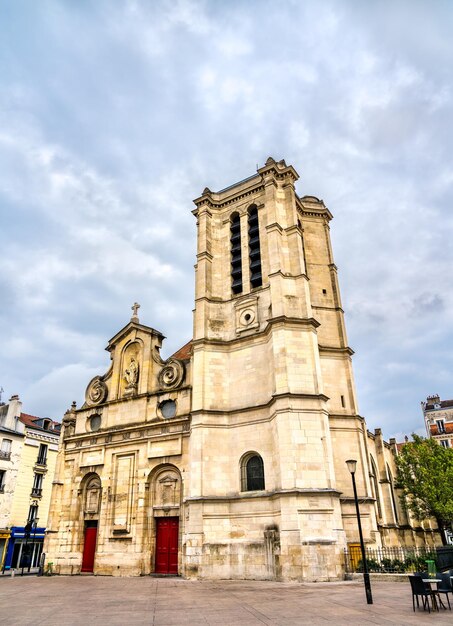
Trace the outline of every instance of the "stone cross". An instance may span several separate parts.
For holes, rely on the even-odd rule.
[[[137,312],[140,307],[140,303],[139,305],[136,301],[131,308],[133,312],[133,317],[132,315],[131,321],[138,322],[139,320]]]

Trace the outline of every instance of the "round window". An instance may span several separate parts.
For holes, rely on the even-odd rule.
[[[176,412],[176,402],[172,400],[168,400],[161,403],[160,408],[163,417],[166,418],[171,418],[175,416]]]
[[[100,429],[101,425],[101,416],[99,415],[94,415],[90,417],[89,422],[89,426],[91,431],[96,431]]]

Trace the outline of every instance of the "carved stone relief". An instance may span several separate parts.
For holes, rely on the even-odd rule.
[[[172,470],[168,470],[160,473],[155,482],[154,493],[154,506],[163,508],[172,507],[179,507],[181,494],[180,479],[176,471]]]
[[[159,385],[161,389],[169,390],[174,389],[181,385],[183,381],[185,373],[184,365],[180,360],[172,359],[167,361],[158,376]]]
[[[237,334],[254,329],[255,331],[259,330],[259,322],[258,299],[257,297],[247,297],[246,299],[240,300],[235,304],[236,312],[236,332]]]
[[[100,376],[96,376],[89,384],[86,391],[85,399],[88,406],[94,406],[98,405],[102,403],[106,400],[108,391],[107,386]]]
[[[99,512],[101,489],[101,482],[99,476],[95,476],[90,479],[86,487],[85,494],[85,513],[93,515]]]

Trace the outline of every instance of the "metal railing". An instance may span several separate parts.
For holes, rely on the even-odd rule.
[[[371,573],[408,573],[427,570],[427,560],[434,560],[440,569],[444,568],[444,564],[440,562],[438,551],[433,547],[382,547],[377,549],[366,548],[365,551],[368,571]],[[358,573],[363,572],[363,565],[360,547],[350,546],[344,552],[344,557],[345,571],[348,573]],[[453,546],[451,546],[452,558],[453,556]],[[448,548],[443,548],[439,550],[448,550]]]
[[[9,450],[8,452],[6,451],[0,450],[0,459],[5,460],[10,460],[11,456],[11,452]]]
[[[35,488],[33,487],[31,491],[31,496],[34,497],[40,497],[42,494],[42,488]]]

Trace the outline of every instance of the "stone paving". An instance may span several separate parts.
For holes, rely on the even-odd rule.
[[[330,623],[338,625],[397,624],[453,624],[453,612],[446,610],[429,614],[420,610],[413,611],[409,582],[377,582],[372,585],[374,605],[367,605],[363,586],[360,582],[322,583],[286,583],[243,581],[189,581],[176,578],[127,578],[84,576],[64,577],[17,577],[0,579],[0,623],[4,626],[44,625],[49,626],[81,625],[85,626],[122,625],[180,626],[187,625],[257,626],[268,625],[291,626],[303,624],[323,624]]]

